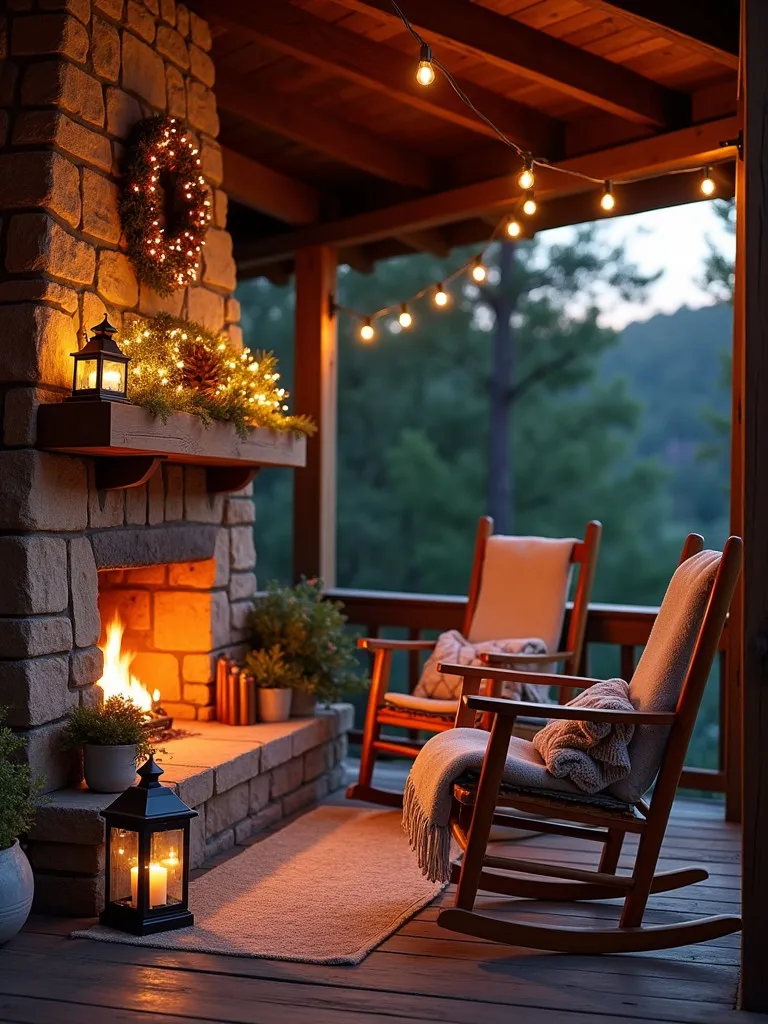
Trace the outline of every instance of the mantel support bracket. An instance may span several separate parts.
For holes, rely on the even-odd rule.
[[[250,484],[259,471],[260,467],[248,466],[207,466],[206,471],[207,491],[212,494],[227,493],[241,490]]]
[[[145,455],[116,457],[99,457],[95,459],[95,481],[97,489],[113,490],[120,489],[126,489],[143,485],[156,471],[165,459],[161,456]]]

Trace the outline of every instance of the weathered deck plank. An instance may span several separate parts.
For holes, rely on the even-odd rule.
[[[23,934],[0,951],[0,1022],[10,1024],[205,1024],[291,1024],[312,1020],[314,1024],[374,1024],[440,1021],[457,1024],[524,1022],[528,1024],[614,1024],[628,1020],[674,1024],[734,1024],[763,1018],[733,1010],[738,975],[739,937],[729,935],[712,943],[652,954],[599,957],[562,956],[509,948],[445,931],[437,926],[438,905],[450,902],[450,890],[406,924],[358,967],[328,967],[109,945],[67,938],[74,922],[33,917]],[[739,831],[723,822],[715,805],[689,801],[678,803],[663,849],[663,867],[705,860],[711,878],[680,892],[651,897],[648,920],[660,922],[734,910],[739,900]],[[595,845],[565,837],[533,836],[514,844],[530,860],[553,858],[585,865],[594,863]],[[596,904],[528,904],[521,910],[544,921],[606,920],[617,913],[616,900]],[[499,902],[493,895],[480,897],[487,911]]]

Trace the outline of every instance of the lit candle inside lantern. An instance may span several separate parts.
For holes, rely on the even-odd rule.
[[[103,386],[104,390],[113,391],[122,391],[122,376],[119,370],[111,369],[104,370],[103,379]]]
[[[167,904],[167,886],[168,872],[166,868],[159,864],[150,864],[149,872],[150,878],[149,909]],[[135,909],[138,905],[138,865],[131,867],[131,904]]]

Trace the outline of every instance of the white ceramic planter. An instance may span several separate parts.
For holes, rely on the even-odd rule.
[[[314,695],[305,691],[294,689],[291,705],[291,717],[300,718],[314,717],[316,712],[316,699]]]
[[[259,698],[259,719],[264,722],[281,722],[286,721],[290,718],[293,692],[290,688],[259,688],[258,692]]]
[[[96,792],[109,793],[120,793],[135,783],[136,770],[136,745],[123,745],[105,746],[90,744],[83,744],[84,775],[88,788]]]
[[[7,942],[17,934],[26,922],[30,912],[34,891],[34,879],[28,860],[17,839],[12,846],[0,852],[0,944]]]

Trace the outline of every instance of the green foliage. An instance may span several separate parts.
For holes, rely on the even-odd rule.
[[[253,678],[257,688],[277,688],[300,689],[304,687],[304,681],[299,664],[287,656],[278,642],[269,647],[249,651],[245,661],[246,670]]]
[[[355,642],[346,630],[346,619],[338,603],[323,600],[320,581],[303,581],[294,587],[284,587],[272,582],[264,595],[257,596],[249,619],[251,651],[245,659],[246,668],[255,678],[258,686],[287,686],[313,694],[320,701],[336,700],[345,690],[362,688],[363,680],[355,654]]]
[[[128,397],[135,404],[145,407],[165,421],[172,412],[181,411],[197,415],[206,423],[221,421],[233,423],[240,437],[246,439],[252,427],[267,427],[280,432],[291,432],[298,435],[315,433],[315,426],[309,417],[286,415],[288,394],[280,385],[276,358],[272,353],[244,351],[237,354],[224,335],[210,331],[201,325],[166,314],[161,314],[148,320],[132,322],[122,342],[122,348],[130,355]],[[190,368],[203,357],[209,383],[202,389],[191,382]]]
[[[108,699],[103,705],[77,707],[70,712],[62,741],[63,749],[74,750],[85,744],[102,746],[135,745],[137,749],[137,758],[147,758],[154,750],[148,739],[148,734],[144,728],[145,714],[133,702],[116,696]]]
[[[29,765],[17,761],[17,755],[24,746],[24,741],[3,723],[5,716],[5,710],[0,708],[0,851],[12,846],[18,837],[28,831],[33,822],[42,782],[33,776]]]

